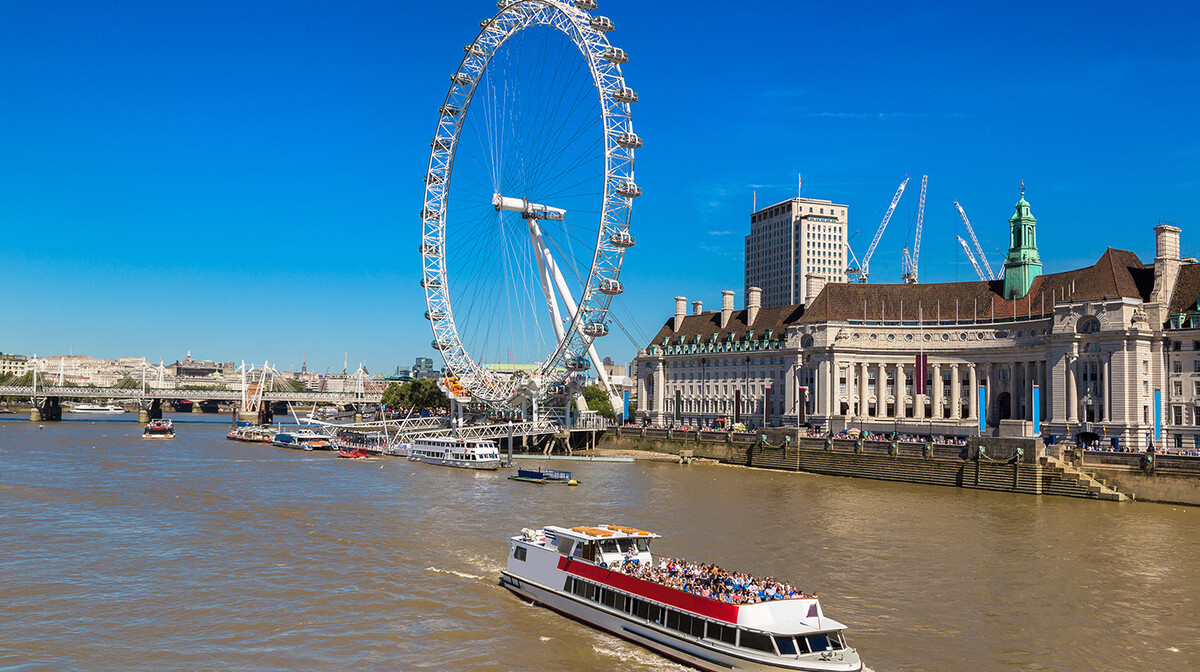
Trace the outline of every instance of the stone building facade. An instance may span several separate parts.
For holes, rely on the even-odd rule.
[[[1013,232],[1005,268],[1010,280],[898,285],[828,283],[809,304],[760,308],[757,288],[751,288],[745,310],[733,311],[732,291],[724,293],[722,311],[703,311],[698,301],[691,316],[682,314],[687,300],[677,297],[675,314],[636,357],[640,421],[703,427],[742,421],[751,426],[806,423],[834,432],[849,429],[923,434],[968,435],[983,433],[1014,436],[1054,435],[1062,439],[1078,437],[1141,450],[1149,446],[1196,449],[1200,436],[1200,264],[1179,258],[1179,228],[1162,224],[1156,228],[1156,259],[1144,265],[1133,252],[1109,248],[1093,266],[1042,276],[1030,206],[1022,197],[1010,222]]]

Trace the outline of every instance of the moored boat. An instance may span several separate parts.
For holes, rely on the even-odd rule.
[[[300,429],[289,432],[280,432],[275,435],[271,442],[274,446],[305,450],[333,450],[333,445],[327,436],[320,434],[308,429]]]
[[[845,645],[844,625],[825,616],[818,598],[773,579],[760,579],[708,565],[654,556],[649,544],[658,534],[618,525],[568,527],[548,526],[541,530],[526,529],[512,539],[507,566],[500,583],[515,594],[640,645],[669,658],[706,670],[798,670],[814,672],[859,672],[863,666],[856,650]]]
[[[339,458],[355,459],[362,460],[371,458],[373,455],[363,448],[355,448],[350,450],[344,449],[339,449],[335,452]]]
[[[174,439],[176,435],[172,420],[159,419],[152,421],[145,426],[142,437],[144,439]]]
[[[229,431],[226,435],[227,439],[241,442],[264,443],[270,443],[277,432],[270,427],[250,426],[237,427]]]
[[[443,466],[448,466],[473,469],[496,470],[500,468],[501,462],[498,449],[491,440],[438,437],[436,438],[419,438],[413,441],[408,456],[410,460]]]
[[[526,482],[538,484],[546,484],[557,483],[571,485],[578,485],[578,481],[573,478],[571,472],[558,470],[538,468],[529,469],[523,468],[519,468],[516,475],[509,476],[510,480]]]

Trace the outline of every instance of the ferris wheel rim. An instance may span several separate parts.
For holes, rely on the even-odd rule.
[[[433,344],[441,353],[446,364],[474,399],[491,404],[511,404],[516,399],[534,398],[539,391],[514,381],[501,379],[472,357],[458,332],[449,291],[450,274],[447,263],[447,202],[460,133],[479,83],[499,48],[518,32],[534,26],[547,26],[565,35],[584,57],[598,98],[600,119],[604,134],[604,185],[592,261],[575,313],[564,328],[564,335],[532,375],[556,378],[568,368],[565,364],[585,356],[596,337],[607,331],[606,320],[612,294],[601,290],[601,282],[620,288],[619,277],[625,250],[633,241],[628,232],[633,199],[641,193],[633,179],[634,151],[641,141],[633,132],[630,106],[637,96],[627,85],[619,65],[628,58],[608,42],[606,34],[612,23],[561,0],[518,0],[498,3],[499,13],[482,23],[479,35],[467,46],[440,111],[427,169],[424,206],[422,210],[422,284],[434,338]],[[563,382],[571,379],[568,370]]]

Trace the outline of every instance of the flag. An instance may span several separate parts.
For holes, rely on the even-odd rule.
[[[914,382],[914,394],[927,394],[927,388],[926,380],[927,370],[927,355],[922,353],[916,355],[915,361],[914,374],[916,380]]]

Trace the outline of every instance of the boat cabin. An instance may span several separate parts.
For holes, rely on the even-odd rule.
[[[653,564],[653,557],[649,548],[650,540],[661,535],[625,526],[604,524],[596,527],[584,526],[569,528],[548,526],[543,530],[546,540],[546,545],[556,547],[561,555],[586,560],[602,567],[615,566],[627,560],[636,560],[640,563]]]

